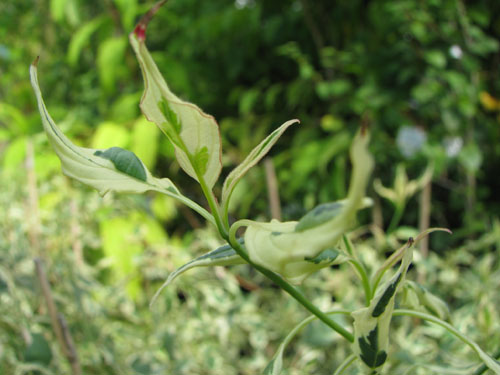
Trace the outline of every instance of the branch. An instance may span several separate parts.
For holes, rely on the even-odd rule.
[[[80,375],[82,374],[78,358],[71,335],[64,317],[58,312],[52,295],[50,287],[43,265],[42,259],[38,258],[34,259],[36,273],[42,290],[42,293],[46,302],[51,321],[52,327],[55,333],[58,342],[62,349],[64,355],[67,359],[71,366],[73,375]]]

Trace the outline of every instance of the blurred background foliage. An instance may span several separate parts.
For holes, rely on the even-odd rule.
[[[317,204],[345,197],[349,173],[348,146],[360,123],[371,126],[378,184],[369,193],[376,203],[360,217],[363,227],[354,234],[369,264],[375,267],[383,255],[420,228],[439,225],[454,230],[454,236],[434,235],[417,260],[414,275],[451,305],[453,321],[491,352],[500,341],[498,308],[500,227],[498,219],[500,182],[500,90],[499,69],[500,3],[493,0],[437,0],[271,1],[249,0],[169,0],[148,27],[148,46],[172,90],[219,119],[224,152],[224,176],[267,134],[288,119],[299,118],[302,124],[291,129],[271,151],[284,221],[298,218]],[[46,141],[28,77],[29,64],[40,54],[39,76],[47,105],[57,123],[75,143],[95,148],[118,146],[134,151],[157,176],[169,176],[187,196],[203,202],[200,190],[178,167],[166,138],[141,116],[138,105],[143,88],[142,76],[126,38],[140,16],[150,8],[154,1],[124,0],[5,0],[0,3],[0,197],[0,374],[63,374],[69,369],[54,336],[32,264],[35,256],[44,260],[58,308],[67,320],[85,374],[254,374],[262,370],[287,332],[307,313],[247,267],[193,271],[168,288],[151,311],[146,305],[167,274],[190,259],[221,244],[218,238],[196,215],[167,198],[157,195],[104,197],[61,175],[59,162]],[[456,342],[438,330],[401,321],[395,330],[393,373],[428,373],[428,367],[411,368],[412,364],[459,362],[464,369],[476,360]],[[287,374],[330,374],[349,349],[319,324],[310,326],[287,352]],[[359,306],[355,282],[348,268],[324,270],[306,282],[305,293],[323,308]],[[232,216],[268,220],[271,214],[266,181],[273,175],[256,166],[235,191]],[[444,355],[437,352],[440,347],[454,354]]]

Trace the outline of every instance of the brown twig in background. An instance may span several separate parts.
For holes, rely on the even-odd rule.
[[[183,205],[177,205],[177,206],[180,210],[183,216],[187,221],[192,228],[197,229],[202,227],[202,225],[199,220],[196,216],[187,206]]]
[[[429,181],[423,188],[420,194],[419,219],[419,232],[421,233],[428,229],[430,224],[431,206],[432,185],[432,181]],[[420,243],[420,251],[423,258],[427,257],[429,249],[429,237],[424,237]],[[418,267],[418,280],[421,284],[425,279],[425,267]]]
[[[80,374],[81,372],[78,358],[72,337],[68,328],[66,320],[62,314],[58,312],[57,318],[62,331],[63,337],[64,342],[67,349],[66,355],[71,366],[73,370],[73,374]]]
[[[55,303],[53,299],[50,287],[43,265],[42,258],[35,258],[34,260],[36,273],[41,287],[42,293],[46,302],[51,321],[52,327],[64,354],[71,366],[73,375],[81,375],[81,370],[78,358],[71,335],[64,318],[57,310]]]
[[[271,158],[266,158],[264,162],[265,168],[267,188],[268,190],[268,198],[270,207],[271,217],[275,219],[281,220],[281,207],[279,195],[278,184],[274,166]]]
[[[428,229],[430,224],[431,206],[432,184],[430,180],[423,188],[420,194],[419,220],[419,233],[423,232]],[[423,256],[426,257],[428,253],[428,237],[426,237],[421,240],[420,245],[420,250]]]
[[[254,291],[260,288],[257,284],[251,281],[250,281],[243,277],[239,275],[235,275],[236,279],[237,280],[240,287],[248,291]]]
[[[375,196],[373,199],[374,205],[373,203],[372,216],[372,221],[375,226],[380,229],[383,230],[384,226],[383,222],[382,207],[380,200],[378,196]]]
[[[307,28],[310,33],[316,48],[318,55],[320,55],[321,51],[324,47],[325,43],[323,37],[319,28],[317,20],[315,20],[309,1],[305,0],[300,0],[302,7],[302,11]]]
[[[35,170],[35,161],[33,141],[32,139],[28,139],[26,145],[26,154],[25,165],[27,177],[27,188],[28,192],[27,211],[29,213],[28,226],[28,235],[30,246],[35,256],[41,256],[41,248],[39,238],[40,230],[38,202],[39,202],[37,184],[37,180]]]

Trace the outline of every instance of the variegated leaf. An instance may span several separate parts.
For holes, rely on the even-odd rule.
[[[353,346],[353,351],[367,367],[374,369],[383,365],[387,358],[387,353],[389,342],[389,328],[394,308],[395,298],[396,293],[401,289],[408,268],[411,263],[413,251],[409,242],[402,259],[400,267],[393,277],[382,286],[379,289],[369,306],[358,310],[352,313],[354,321],[354,330],[355,340]]]
[[[179,276],[190,269],[198,267],[221,266],[244,264],[245,262],[230,245],[224,245],[197,258],[190,261],[177,269],[170,274],[167,279],[153,297],[151,305],[155,302],[162,290],[175,280]],[[238,242],[243,243],[243,239],[239,239]]]
[[[340,211],[336,205],[327,205],[325,211],[321,208],[304,217],[301,224],[295,221],[281,222],[274,220],[268,223],[262,223],[251,221],[246,221],[245,244],[250,258],[253,262],[279,274],[291,283],[298,284],[314,272],[328,264],[323,263],[315,264],[306,260],[313,258],[326,249],[337,246],[343,235],[352,227],[358,210],[363,207],[366,201],[364,199],[367,183],[374,165],[373,158],[368,149],[369,135],[368,130],[363,128],[356,135],[350,148],[350,153],[353,169],[347,199],[342,202]],[[347,258],[339,257],[334,262],[338,264]]]
[[[50,142],[61,161],[62,169],[66,175],[95,188],[102,194],[110,191],[140,193],[150,190],[156,190],[176,195],[180,193],[169,179],[157,179],[151,176],[141,161],[132,152],[117,148],[106,150],[99,150],[75,146],[60,130],[52,119],[45,106],[38,83],[36,61],[31,67],[30,71],[32,84],[37,98],[43,125]]]
[[[174,146],[177,160],[184,171],[200,183],[205,183],[210,190],[217,180],[222,167],[221,160],[221,143],[218,125],[213,117],[205,113],[195,105],[182,100],[171,91],[159,70],[145,44],[145,32],[148,22],[159,7],[154,7],[143,18],[129,37],[133,49],[136,55],[141,68],[145,84],[145,88],[140,105],[142,111],[148,120],[154,122],[166,135]]]
[[[301,232],[318,226],[330,220],[339,215],[344,207],[348,201],[346,200],[340,200],[338,201],[321,204],[317,206],[302,217],[298,222],[295,228],[295,232]],[[364,208],[369,206],[372,204],[372,200],[366,197],[362,199],[362,204],[360,208]]]
[[[491,356],[486,353],[478,344],[463,334],[454,327],[448,323],[432,315],[418,311],[401,309],[394,310],[393,316],[407,316],[416,317],[431,322],[444,328],[450,333],[457,337],[464,343],[474,350],[483,362],[484,365],[491,370],[497,375],[500,375],[500,362]],[[485,372],[483,371],[475,373],[479,374]]]
[[[403,287],[403,297],[402,304],[419,311],[428,312],[444,320],[448,319],[449,315],[449,309],[447,305],[443,300],[432,293],[424,287],[410,280],[406,280]]]
[[[32,65],[30,69],[31,82],[37,99],[44,129],[53,148],[60,159],[63,172],[68,176],[96,189],[103,195],[109,191],[129,193],[142,193],[149,190],[157,191],[177,199],[195,210],[212,223],[214,219],[206,210],[182,195],[173,183],[167,178],[160,179],[153,177],[139,158],[132,152],[116,147],[105,150],[101,150],[79,147],[73,144],[61,131],[51,117],[45,105],[39,86],[37,74],[37,59]]]
[[[231,172],[227,177],[223,185],[222,196],[222,206],[227,210],[229,203],[230,197],[236,186],[243,176],[265,156],[289,126],[299,122],[297,119],[287,121],[265,138],[260,144],[256,146],[244,160],[234,169]]]

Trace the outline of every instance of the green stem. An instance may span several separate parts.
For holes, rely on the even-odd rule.
[[[348,262],[354,267],[358,274],[362,282],[365,294],[365,301],[367,306],[369,306],[372,296],[372,292],[368,275],[366,268],[363,263],[356,258],[356,254],[354,251],[353,247],[348,238],[344,234],[343,240],[346,247],[347,251],[352,257]]]
[[[252,262],[244,248],[236,240],[233,231],[231,238],[226,237],[226,239],[237,253],[247,262],[264,275],[284,290],[289,294],[320,320],[337,332],[350,342],[354,342],[354,336],[342,326],[333,320],[325,313],[320,310],[315,306],[306,298],[305,298],[301,292],[275,273]]]
[[[277,353],[281,352],[281,356],[285,349],[298,333],[303,330],[306,326],[317,319],[319,318],[314,315],[310,315],[295,326],[285,338],[280,345]],[[350,315],[352,311],[344,310],[333,310],[325,313],[328,315],[333,315],[337,314]],[[276,354],[275,357],[276,359]]]
[[[352,365],[357,358],[355,355],[352,354],[346,358],[336,370],[333,375],[341,375],[346,369]]]
[[[192,155],[187,148],[182,138],[179,136],[177,141],[179,146],[186,154],[191,165],[192,166],[203,193],[206,198],[210,208],[212,214],[215,220],[215,224],[219,232],[223,238],[227,237],[229,227],[224,225],[224,223],[221,217],[220,208],[217,202],[214,194],[212,190],[207,185],[203,175],[200,172],[195,166],[196,164],[194,160]]]
[[[370,305],[371,298],[373,297],[369,279],[365,268],[364,265],[357,260],[355,259],[349,259],[349,263],[354,267],[358,274],[361,280],[364,289],[366,306]]]
[[[399,223],[403,214],[405,206],[404,202],[403,204],[397,204],[395,208],[395,211],[388,228],[387,231],[388,234],[392,233],[395,230]]]
[[[481,359],[484,365],[489,368],[493,370],[496,374],[500,374],[500,364],[482,350],[475,342],[471,340],[460,332],[455,328],[448,323],[432,315],[416,311],[403,309],[397,309],[393,311],[393,316],[409,316],[419,318],[431,322],[440,326],[446,329],[450,333],[456,337],[467,345],[472,348]],[[481,370],[478,374],[482,374],[485,370]]]
[[[182,195],[172,194],[171,192],[167,192],[163,190],[158,189],[158,191],[163,193],[168,196],[178,200],[179,201],[195,211],[199,214],[205,219],[212,224],[217,227],[216,220],[215,222],[214,216],[213,216],[205,209],[199,205],[197,203]]]
[[[488,369],[486,365],[484,363],[472,374],[475,375],[480,375],[482,374]],[[500,358],[500,348],[492,357],[497,360],[499,360]]]
[[[221,217],[220,208],[216,201],[215,197],[212,190],[208,188],[204,179],[202,176],[197,176],[202,190],[206,198],[210,208],[212,215],[214,216],[216,225],[219,232],[223,238],[227,238],[228,234],[228,227],[224,223]]]
[[[222,206],[223,215],[222,218],[224,222],[225,227],[228,228],[230,227],[229,222],[228,204],[225,204],[223,208]]]

